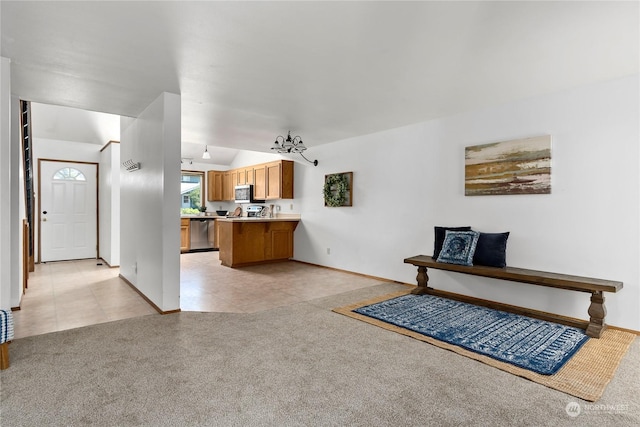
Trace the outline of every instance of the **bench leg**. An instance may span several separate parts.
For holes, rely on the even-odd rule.
[[[604,321],[606,314],[606,308],[604,304],[605,299],[602,291],[596,291],[592,293],[590,306],[588,310],[588,313],[590,317],[590,322],[586,330],[587,335],[594,338],[600,338],[603,332],[606,328]]]
[[[430,288],[428,288],[428,282],[429,278],[427,274],[427,268],[424,266],[418,266],[418,273],[416,278],[418,283],[417,288],[411,291],[412,294],[422,295],[423,294],[427,294]]]
[[[8,369],[9,365],[9,355],[8,348],[9,342],[5,342],[5,343],[0,344],[0,370]]]

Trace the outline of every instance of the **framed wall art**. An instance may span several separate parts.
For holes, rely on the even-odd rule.
[[[324,206],[329,207],[333,207],[352,206],[352,200],[353,176],[353,172],[344,172],[342,173],[338,173],[325,175],[324,188]]]
[[[486,195],[537,194],[551,194],[551,135],[465,147],[465,196]]]

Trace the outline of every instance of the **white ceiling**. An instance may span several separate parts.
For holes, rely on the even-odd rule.
[[[633,74],[639,72],[639,2],[203,2],[59,2],[1,1],[2,56],[12,60],[12,92],[25,100],[135,117],[163,91],[182,94],[182,142],[199,156],[205,144],[234,154],[236,148],[267,152],[275,137],[290,129],[311,147],[355,136]]]

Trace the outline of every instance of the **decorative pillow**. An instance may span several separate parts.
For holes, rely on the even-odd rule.
[[[438,262],[471,266],[474,254],[480,233],[473,231],[452,231],[446,230],[442,249],[437,259]]]
[[[434,242],[434,249],[432,257],[436,261],[438,257],[442,248],[445,237],[446,230],[455,231],[471,231],[471,226],[454,227],[450,227],[434,226],[434,233],[435,237]]]
[[[509,236],[510,232],[498,233],[484,233],[480,232],[474,256],[473,257],[473,264],[503,268],[506,267],[506,250],[507,240]]]

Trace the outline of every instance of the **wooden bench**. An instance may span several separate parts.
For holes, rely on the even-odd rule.
[[[418,267],[417,283],[418,287],[411,292],[415,294],[430,294],[463,301],[550,321],[560,323],[585,329],[588,336],[598,338],[606,328],[605,319],[606,313],[603,292],[616,292],[622,289],[623,282],[592,278],[510,267],[501,268],[481,266],[466,266],[436,262],[431,256],[420,255],[404,259],[404,262]],[[427,267],[436,269],[517,282],[562,289],[591,293],[591,303],[588,309],[590,322],[525,308],[465,296],[435,289],[428,286]]]

